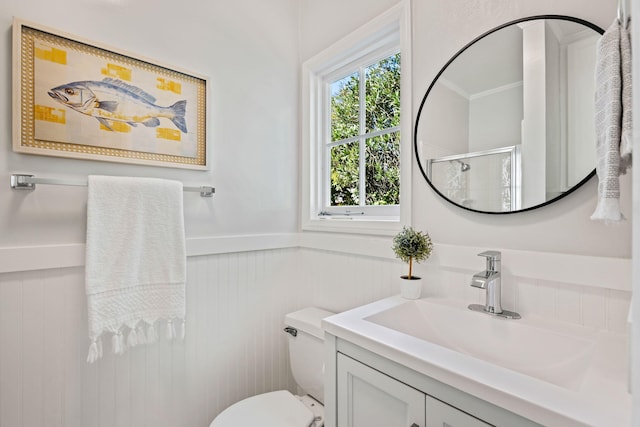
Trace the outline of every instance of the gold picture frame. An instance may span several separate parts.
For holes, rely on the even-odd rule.
[[[207,117],[209,94],[209,83],[206,77],[89,41],[55,30],[14,18],[13,23],[13,151],[21,153],[201,170],[207,170]]]

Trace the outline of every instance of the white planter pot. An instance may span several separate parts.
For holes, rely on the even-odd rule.
[[[412,276],[410,281],[407,276],[401,276],[401,296],[406,299],[419,299],[421,295],[422,285],[422,279],[416,276]]]

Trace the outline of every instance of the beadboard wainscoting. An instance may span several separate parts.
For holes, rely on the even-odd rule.
[[[227,406],[247,396],[278,389],[297,390],[289,370],[286,336],[282,331],[284,314],[309,305],[340,312],[399,292],[399,277],[407,266],[393,257],[388,238],[346,237],[303,234],[188,240],[187,331],[185,342],[167,342],[162,338],[158,344],[134,348],[115,358],[106,346],[105,358],[92,365],[86,363],[88,345],[82,245],[38,248],[45,260],[34,258],[12,270],[8,262],[0,263],[0,427],[176,427],[207,427],[212,419]],[[599,329],[625,332],[630,296],[630,260],[503,250],[503,305],[526,316],[544,316]],[[483,293],[468,286],[470,275],[484,267],[483,260],[475,255],[483,248],[436,245],[433,256],[415,268],[424,279],[423,295],[460,298],[482,303]],[[14,258],[29,252],[27,248],[16,248]],[[12,249],[2,249],[3,260],[10,259]],[[65,253],[56,269],[53,259]]]
[[[626,334],[631,295],[631,260],[626,259],[502,250],[502,306],[525,316],[537,316],[596,329]],[[307,269],[314,292],[312,302],[335,311],[341,311],[398,293],[400,289],[400,275],[406,274],[406,265],[393,258],[389,244],[376,248],[376,241],[368,240],[368,255],[359,255],[352,250],[351,245],[336,245],[333,251],[328,250],[322,239],[318,242],[302,240],[301,265]],[[489,248],[462,247],[436,244],[433,255],[426,261],[414,266],[414,274],[423,278],[422,296],[461,299],[472,303],[485,304],[485,291],[469,286],[473,274],[484,269],[485,261],[476,254]]]
[[[286,336],[282,331],[283,314],[309,303],[308,289],[293,280],[300,255],[294,248],[193,257],[188,258],[187,331],[185,342],[168,342],[162,338],[155,345],[135,347],[121,356],[113,356],[106,345],[105,358],[91,365],[86,363],[88,345],[86,310],[84,291],[84,269],[79,267],[0,274],[0,427],[107,427],[128,426],[143,427],[208,426],[213,417],[229,405],[247,396],[277,389],[296,389],[288,367]]]

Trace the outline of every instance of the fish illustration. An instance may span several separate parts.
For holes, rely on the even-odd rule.
[[[53,88],[48,92],[49,96],[58,102],[76,111],[95,118],[108,129],[112,131],[111,122],[123,122],[135,127],[139,123],[149,127],[156,127],[160,125],[160,118],[170,119],[181,132],[188,133],[185,119],[186,105],[186,100],[179,101],[168,107],[158,106],[154,97],[137,87],[113,78],[106,78],[101,81],[79,81],[66,84]]]

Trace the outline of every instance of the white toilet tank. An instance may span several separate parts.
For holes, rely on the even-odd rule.
[[[293,376],[297,384],[301,387],[303,391],[324,404],[324,332],[321,326],[321,320],[336,313],[310,307],[285,315],[285,330],[289,333],[288,338],[290,361]]]

